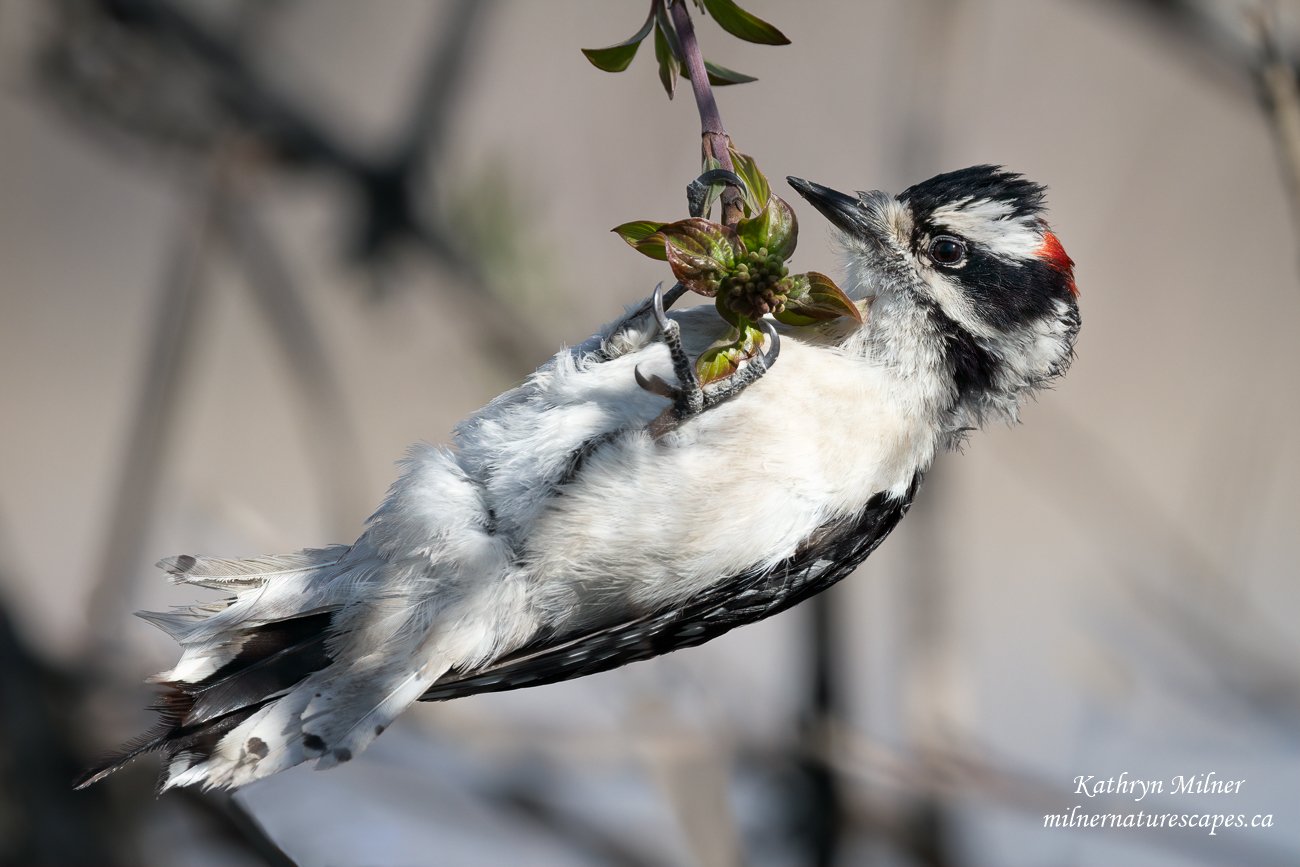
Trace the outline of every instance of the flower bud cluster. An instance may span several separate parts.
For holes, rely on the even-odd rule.
[[[717,292],[726,299],[726,305],[739,314],[755,321],[767,314],[775,314],[784,311],[790,284],[787,279],[788,269],[779,256],[771,255],[766,247],[748,251],[732,270],[718,281]]]

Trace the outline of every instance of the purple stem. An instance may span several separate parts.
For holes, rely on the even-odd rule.
[[[735,171],[729,152],[730,141],[719,112],[687,5],[687,0],[666,0],[681,48],[700,117],[704,149],[715,158],[724,170]],[[723,224],[734,226],[743,216],[740,188],[730,184],[725,186],[721,199]]]

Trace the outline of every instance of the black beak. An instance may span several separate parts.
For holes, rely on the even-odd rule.
[[[858,198],[815,183],[791,176],[786,179],[796,191],[826,217],[835,226],[845,232],[857,236],[862,236],[870,230],[870,216],[863,202]]]

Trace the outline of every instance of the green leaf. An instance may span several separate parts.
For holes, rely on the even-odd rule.
[[[673,55],[666,33],[666,29],[671,27],[661,18],[657,22],[655,29],[654,40],[655,55],[658,63],[659,76],[661,83],[670,99],[674,97],[678,73],[678,61]]]
[[[827,275],[817,272],[811,272],[806,273],[810,283],[810,296],[815,304],[823,309],[840,311],[840,315],[848,316],[860,324],[863,322],[862,312],[858,305]]]
[[[729,377],[737,371],[742,363],[757,354],[762,345],[764,334],[743,318],[738,329],[734,329],[723,344],[714,346],[702,353],[696,362],[696,373],[702,386]]]
[[[863,321],[860,308],[826,275],[816,272],[809,272],[791,277],[792,287],[788,293],[785,310],[773,315],[777,320],[787,325],[804,326],[832,320],[846,315],[859,323]]]
[[[777,28],[740,8],[733,0],[703,0],[704,6],[723,29],[735,36],[749,42],[772,45],[788,45],[791,41]]]
[[[707,350],[697,359],[695,368],[697,376],[701,385],[707,385],[713,382],[729,377],[739,368],[740,362],[737,351],[729,347],[720,347]]]
[[[657,25],[662,32],[672,57],[678,61],[678,69],[685,77],[685,55],[671,18],[664,3],[656,2],[652,12],[656,17]]]
[[[582,49],[583,53],[594,66],[608,72],[621,72],[629,66],[636,54],[640,44],[649,34],[654,24],[654,16],[652,12],[637,33],[625,41],[609,47],[596,49]]]
[[[667,260],[663,237],[657,234],[666,224],[661,222],[651,221],[634,221],[619,225],[611,230],[618,235],[628,244],[646,256],[663,261]]]
[[[676,278],[690,290],[709,297],[716,295],[720,281],[733,267],[742,250],[733,229],[701,218],[689,218],[662,227],[657,234],[664,238],[666,255]]]
[[[709,83],[714,86],[722,86],[752,82],[757,80],[757,78],[721,66],[706,60],[705,65],[707,71]]]
[[[749,251],[767,248],[769,256],[778,257],[780,261],[788,260],[796,248],[798,229],[795,214],[788,204],[777,195],[769,195],[765,206],[753,217],[740,220],[736,227],[739,238]]]
[[[744,181],[746,188],[746,195],[745,200],[747,215],[753,215],[759,213],[766,205],[767,201],[771,195],[770,186],[766,178],[758,168],[754,158],[739,152],[733,148],[729,148],[735,172]]]
[[[645,240],[663,228],[667,224],[662,222],[642,220],[629,222],[616,227],[612,231],[616,233],[628,243],[634,245]]]

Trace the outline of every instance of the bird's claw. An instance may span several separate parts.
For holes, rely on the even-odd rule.
[[[710,200],[709,190],[715,185],[722,184],[733,185],[743,191],[747,189],[743,180],[734,172],[719,168],[706,171],[690,183],[687,188],[688,210],[692,217],[703,217],[709,208]]]
[[[656,374],[644,375],[638,366],[634,368],[634,377],[639,387],[648,392],[670,399],[675,399],[677,390]]]
[[[736,396],[763,376],[774,364],[780,352],[780,338],[773,324],[767,320],[760,320],[757,325],[767,339],[757,353],[731,376],[706,386],[701,385],[692,363],[682,344],[680,326],[665,315],[661,284],[651,298],[651,310],[669,349],[674,374],[681,385],[674,387],[655,374],[645,375],[638,368],[634,368],[634,375],[639,386],[645,390],[672,400],[674,404],[652,423],[651,428],[656,437],[712,407]]]

